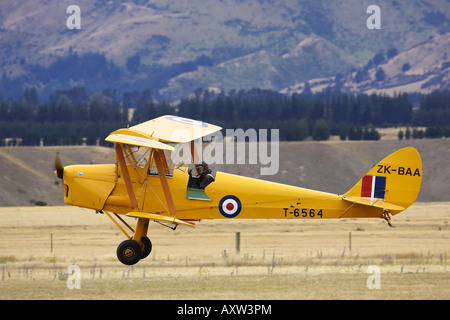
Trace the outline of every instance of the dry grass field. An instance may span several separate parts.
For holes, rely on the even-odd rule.
[[[152,222],[149,232],[153,243],[153,250],[149,257],[132,267],[122,265],[115,256],[116,247],[124,239],[123,235],[106,216],[91,211],[67,206],[47,207],[0,207],[0,299],[233,299],[265,300],[271,299],[450,299],[450,202],[436,202],[432,203],[417,203],[393,219],[394,229],[389,228],[383,220],[360,219],[322,220],[202,220],[196,229],[181,227],[173,231]],[[81,289],[68,290],[66,269],[73,264],[80,267]],[[370,265],[378,266],[380,271],[380,289],[369,289],[366,282],[373,274],[367,272]],[[236,232],[240,232],[240,252],[236,253],[235,240]]]

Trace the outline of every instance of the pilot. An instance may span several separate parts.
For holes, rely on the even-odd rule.
[[[202,161],[198,161],[195,166],[198,173],[197,186],[198,189],[205,189],[210,183],[214,181],[214,176],[213,178],[212,172],[209,168],[206,162]],[[191,175],[191,170],[189,170],[189,175]]]

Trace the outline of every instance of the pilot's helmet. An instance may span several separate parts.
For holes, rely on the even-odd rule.
[[[204,172],[206,172],[208,170],[208,166],[206,162],[204,161],[198,161],[195,165],[197,169],[200,165],[202,167]]]

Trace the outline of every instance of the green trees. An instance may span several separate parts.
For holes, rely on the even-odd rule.
[[[39,145],[42,138],[45,145],[66,145],[95,144],[99,138],[103,138],[110,132],[115,129],[126,126],[128,113],[128,108],[121,108],[112,91],[106,90],[102,93],[94,93],[88,96],[84,88],[74,88],[67,91],[58,91],[53,94],[48,102],[40,104],[35,101],[33,90],[26,90],[21,98],[16,101],[0,101],[0,130],[2,138],[13,137],[22,139],[22,145]],[[100,139],[100,143],[104,143],[103,139]]]
[[[416,126],[449,126],[450,122],[450,90],[445,90],[441,91],[435,91],[423,96],[421,100],[420,108],[414,115],[412,119],[412,124]]]
[[[319,141],[322,140],[328,140],[330,133],[327,122],[326,123],[325,119],[322,118],[315,121],[314,130],[313,128],[312,136],[313,140]]]
[[[376,127],[405,126],[415,127],[401,134],[401,138],[440,137],[449,136],[450,110],[450,94],[448,90],[430,93],[421,97],[419,109],[413,111],[412,103],[407,94],[401,94],[391,97],[379,94],[348,94],[331,92],[285,95],[275,91],[256,89],[225,92],[215,92],[199,89],[192,96],[182,99],[177,105],[171,105],[163,101],[156,101],[149,90],[125,92],[120,100],[116,97],[117,91],[113,89],[90,93],[83,87],[75,87],[69,90],[59,90],[51,94],[49,101],[40,104],[35,88],[27,88],[19,99],[5,101],[0,94],[0,140],[7,138],[22,138],[22,145],[39,145],[43,138],[45,145],[74,144],[104,144],[104,138],[113,130],[142,122],[166,114],[172,114],[213,123],[220,125],[224,128],[261,129],[279,129],[280,139],[287,141],[301,141],[310,136],[315,140],[326,140],[332,135],[339,135],[342,140],[377,140],[381,137]],[[419,126],[427,129],[417,130]]]

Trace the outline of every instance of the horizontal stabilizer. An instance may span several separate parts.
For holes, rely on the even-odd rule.
[[[189,221],[178,219],[174,217],[157,214],[142,212],[131,212],[126,214],[126,216],[138,218],[141,218],[153,220],[168,222],[176,224],[180,224],[192,227],[196,227],[194,223]]]
[[[373,198],[353,197],[351,196],[342,196],[343,200],[348,201],[354,203],[370,206],[386,209],[388,210],[403,211],[405,208],[401,206],[386,202],[383,199]]]

